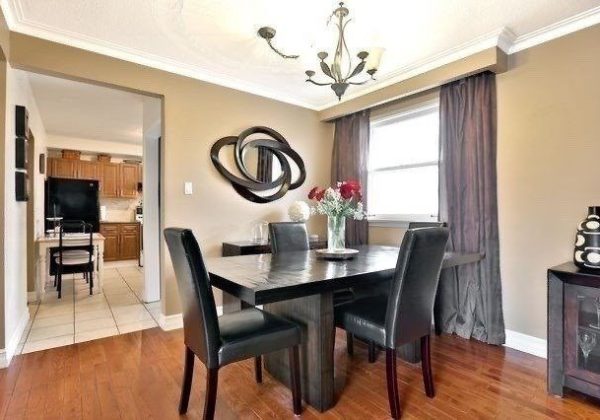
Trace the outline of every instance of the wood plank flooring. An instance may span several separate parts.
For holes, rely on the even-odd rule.
[[[156,328],[128,334],[17,356],[9,368],[0,371],[0,419],[178,419],[177,409],[183,365],[182,330],[166,332]],[[404,419],[471,419],[475,418],[514,419],[546,418],[583,419],[600,418],[600,403],[573,392],[562,399],[548,396],[545,390],[546,361],[514,350],[490,346],[449,336],[442,336],[432,340],[433,371],[437,395],[433,400],[425,396],[419,366],[399,362],[399,388]],[[355,341],[355,354],[351,359],[347,355],[344,335],[338,330],[335,353],[337,402],[334,408],[322,414],[305,405],[302,419],[388,419],[384,358],[381,353],[375,365],[367,363],[367,346]],[[258,419],[293,418],[290,392],[265,372],[263,384],[254,383],[253,362],[250,360],[225,367],[220,371],[216,413],[217,419]],[[197,362],[187,418],[201,418],[204,392],[204,367]]]

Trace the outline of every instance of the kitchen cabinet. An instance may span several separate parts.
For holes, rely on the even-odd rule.
[[[79,179],[100,180],[100,171],[99,165],[95,162],[78,160],[76,166],[76,177]]]
[[[138,259],[140,251],[140,223],[121,223],[101,222],[100,227],[100,233],[105,237],[104,248],[104,261],[112,261],[134,259]]]
[[[119,197],[130,198],[137,198],[137,188],[139,177],[139,164],[134,164],[124,163],[119,165],[120,188],[119,193]]]
[[[73,179],[77,178],[77,160],[64,159],[58,158],[49,158],[48,161],[49,172],[49,176],[60,178],[68,178]]]
[[[101,197],[114,198],[120,197],[119,172],[119,164],[111,163],[99,163],[100,173],[100,184],[99,188]]]

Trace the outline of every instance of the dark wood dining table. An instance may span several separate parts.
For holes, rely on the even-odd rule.
[[[368,245],[356,247],[360,252],[352,259],[341,261],[324,260],[317,257],[315,251],[286,252],[274,255],[266,254],[208,258],[206,264],[213,286],[223,291],[223,309],[225,313],[239,310],[246,305],[263,305],[266,311],[280,315],[297,323],[302,329],[301,363],[302,377],[301,383],[304,401],[323,412],[334,405],[334,375],[333,354],[335,338],[333,292],[340,289],[354,288],[364,291],[380,286],[384,282],[389,282],[394,272],[399,252],[398,247]],[[265,367],[276,379],[289,386],[289,370],[284,352],[268,354],[265,358]],[[484,255],[477,253],[445,253],[443,265],[444,269],[479,261]],[[399,352],[404,359],[410,362],[419,362],[417,343],[404,346]]]

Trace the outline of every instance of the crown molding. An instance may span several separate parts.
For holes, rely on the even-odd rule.
[[[321,105],[305,102],[257,84],[213,72],[205,68],[191,65],[132,48],[126,47],[99,39],[41,24],[26,19],[19,0],[0,0],[0,6],[4,13],[8,25],[11,31],[17,32],[127,61],[179,75],[238,90],[286,103],[317,111],[323,110],[383,88],[492,47],[498,47],[509,55],[600,23],[600,6],[594,8],[529,33],[517,37],[509,28],[502,28],[440,53],[391,72],[368,87],[346,95],[340,103],[334,100]]]
[[[520,36],[515,39],[512,46],[508,52],[510,54],[524,50],[535,46],[590,27],[600,23],[600,6],[596,7],[573,16],[526,34]]]

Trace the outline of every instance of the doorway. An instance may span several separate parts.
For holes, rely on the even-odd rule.
[[[18,352],[25,353],[159,326],[160,313],[160,141],[162,130],[162,99],[109,87],[18,70],[11,70],[27,81],[31,96],[27,104],[35,146],[29,149],[29,160],[46,167],[41,179],[30,180],[31,198],[27,205],[27,285],[30,322],[22,336]],[[84,275],[65,275],[60,300],[47,272],[49,262],[40,263],[39,240],[45,236],[56,236],[53,225],[48,220],[50,190],[45,185],[48,179],[67,183],[71,180],[88,180],[98,185],[98,230],[93,237],[102,236],[102,253],[99,246],[95,266],[98,270],[91,296]],[[61,207],[52,196],[54,210]],[[52,214],[58,218],[64,214]],[[48,260],[54,257],[48,252]]]

